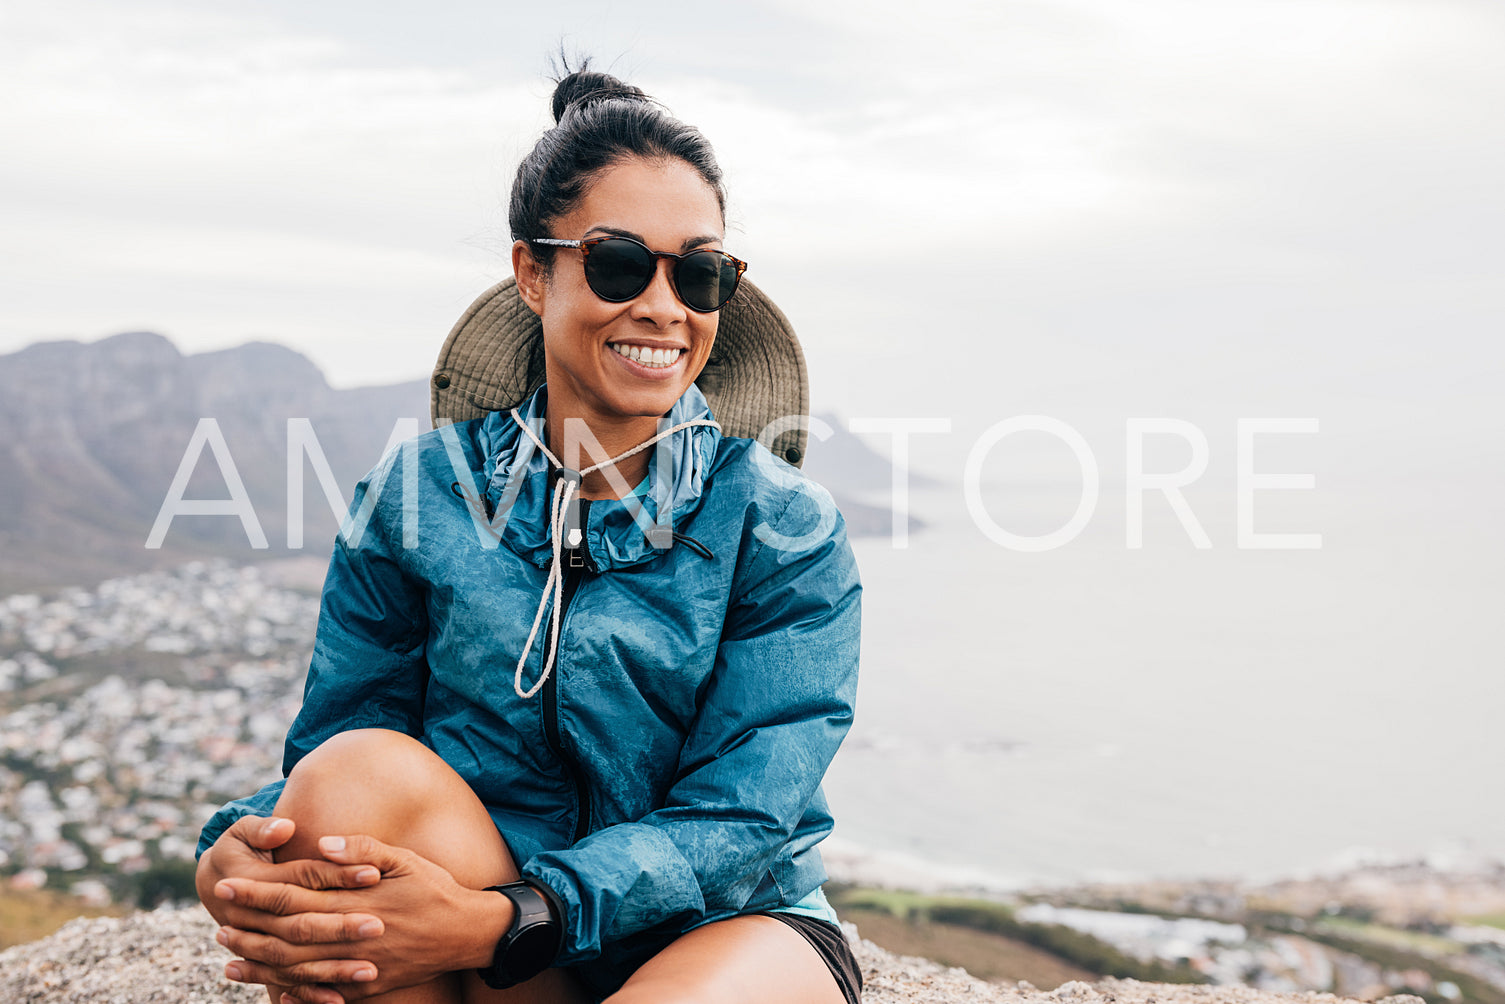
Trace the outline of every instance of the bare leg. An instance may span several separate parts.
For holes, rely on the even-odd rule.
[[[743,916],[708,924],[683,935],[640,968],[605,1004],[767,1004],[773,1000],[787,1004],[844,1004],[844,997],[832,974],[813,947],[792,928],[767,916]]]
[[[486,810],[465,782],[442,759],[413,738],[389,730],[365,729],[335,735],[303,759],[294,769],[276,807],[276,815],[292,818],[298,826],[294,838],[276,852],[277,861],[321,857],[316,841],[326,835],[366,834],[389,844],[410,849],[448,870],[462,886],[480,889],[518,879],[518,868]],[[549,970],[527,983],[505,991],[490,990],[474,973],[450,974],[422,985],[366,999],[381,1004],[581,1004],[587,999],[571,976],[562,970]],[[279,1003],[282,988],[268,987],[272,1004]]]

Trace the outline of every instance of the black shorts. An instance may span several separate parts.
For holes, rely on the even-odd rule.
[[[839,928],[827,922],[803,915],[777,911],[767,911],[764,915],[775,918],[795,930],[816,950],[836,981],[847,1004],[859,1004],[862,982],[860,969],[845,935]]]
[[[862,983],[859,966],[843,932],[832,923],[802,915],[776,911],[763,911],[752,915],[768,916],[778,920],[796,931],[814,948],[832,975],[847,1004],[858,1004]],[[638,945],[633,954],[637,957],[622,966],[607,967],[600,958],[571,968],[593,1001],[600,1002],[618,990],[640,966],[682,935],[675,933],[648,939]]]

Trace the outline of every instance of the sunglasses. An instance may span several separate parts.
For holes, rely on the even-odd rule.
[[[672,284],[681,301],[692,310],[703,313],[716,312],[731,299],[748,264],[722,251],[705,249],[679,254],[651,250],[639,241],[623,237],[597,237],[583,240],[569,240],[540,238],[530,239],[527,243],[579,249],[582,253],[585,278],[592,291],[602,299],[611,302],[629,301],[641,294],[651,283],[660,258],[674,260],[671,269]]]

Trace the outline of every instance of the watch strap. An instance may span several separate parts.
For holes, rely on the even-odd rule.
[[[497,944],[491,965],[477,971],[482,979],[492,989],[505,989],[527,981],[549,967],[557,956],[562,943],[562,927],[554,898],[532,882],[520,881],[488,888],[509,898],[515,907],[512,923]]]

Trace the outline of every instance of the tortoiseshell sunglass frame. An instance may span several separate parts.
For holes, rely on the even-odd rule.
[[[677,297],[690,309],[700,313],[714,313],[723,308],[735,294],[748,264],[724,251],[717,249],[699,249],[682,254],[654,250],[632,238],[620,236],[604,236],[584,239],[529,238],[527,243],[578,249],[582,252],[582,262],[589,283],[591,273],[586,263],[593,248],[608,241],[626,242],[639,248],[653,259],[672,259],[675,263],[670,273],[675,279],[671,284]],[[736,270],[736,279],[727,293],[716,306],[709,308],[698,307],[686,298],[679,286],[678,264],[696,254],[715,254],[732,263]],[[598,297],[609,302],[627,302],[642,294],[652,281],[651,276],[641,286],[629,295],[618,297],[605,295],[591,283],[591,289]]]

